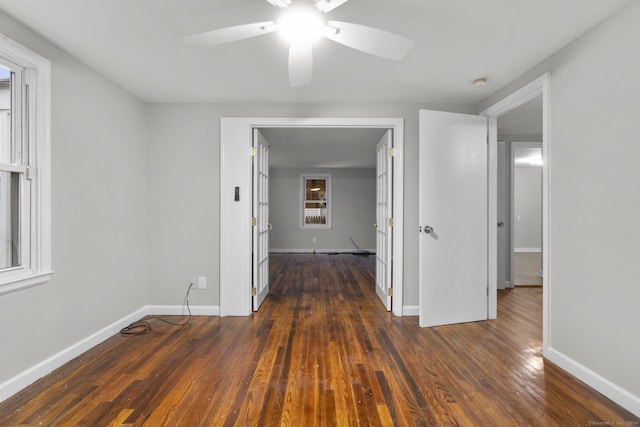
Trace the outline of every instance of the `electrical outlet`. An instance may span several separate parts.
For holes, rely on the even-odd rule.
[[[205,288],[206,290],[206,276],[199,276],[198,278],[197,285],[198,289],[204,290]]]

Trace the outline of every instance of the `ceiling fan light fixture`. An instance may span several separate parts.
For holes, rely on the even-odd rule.
[[[318,13],[305,9],[291,9],[286,11],[278,22],[278,31],[280,34],[289,45],[310,45],[314,43],[322,37],[325,26],[323,19]]]

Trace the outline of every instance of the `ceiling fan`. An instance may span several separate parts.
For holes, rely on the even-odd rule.
[[[289,79],[291,86],[307,85],[311,82],[313,65],[312,46],[317,40],[323,37],[360,51],[385,58],[397,60],[403,59],[415,43],[406,37],[368,26],[346,22],[326,20],[320,12],[326,13],[349,1],[347,0],[311,0],[315,8],[302,5],[292,5],[292,0],[267,0],[271,5],[288,9],[274,21],[259,22],[228,27],[189,36],[182,39],[187,44],[197,46],[213,46],[254,37],[278,31],[289,44],[289,57],[288,61]]]

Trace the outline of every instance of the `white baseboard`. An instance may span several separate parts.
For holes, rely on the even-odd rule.
[[[403,316],[419,316],[419,306],[403,306]]]
[[[356,249],[269,249],[269,253],[314,253],[314,251],[319,254],[326,253],[349,253],[360,252]],[[365,249],[363,250],[371,253],[375,253],[375,249]]]
[[[519,253],[524,252],[537,253],[541,253],[543,249],[539,248],[532,248],[522,247],[520,248],[514,248],[514,252]]]
[[[640,396],[636,396],[626,390],[606,379],[584,366],[560,352],[550,347],[545,354],[549,360],[572,375],[585,383],[600,393],[639,417],[640,417]]]
[[[183,305],[178,306],[145,306],[111,324],[22,372],[6,381],[0,385],[0,402],[4,401],[41,378],[116,334],[123,328],[145,316],[152,314],[159,315],[182,315]],[[220,311],[218,306],[190,306],[192,315],[218,316]]]
[[[147,311],[147,315],[187,315],[188,313],[186,307],[182,306],[169,306],[154,305],[152,306],[146,306]],[[191,314],[197,316],[219,316],[220,312],[220,306],[190,306]]]
[[[0,385],[0,402],[5,400],[34,382],[44,376],[104,341],[120,331],[124,327],[146,315],[145,306],[93,334],[72,345],[43,361],[31,367],[10,379]]]

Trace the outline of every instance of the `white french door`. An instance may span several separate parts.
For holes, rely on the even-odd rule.
[[[488,170],[487,117],[421,110],[420,114],[419,147],[419,240],[420,326],[424,327],[483,320],[488,319]]]
[[[252,292],[253,298],[252,303],[253,311],[257,311],[264,301],[269,291],[269,234],[271,227],[269,220],[269,165],[268,161],[269,145],[257,129],[253,129],[253,136],[253,208],[253,239]]]
[[[376,215],[376,292],[388,312],[392,309],[392,298],[391,293],[392,279],[392,234],[393,230],[391,221],[393,217],[393,158],[390,151],[393,145],[393,137],[391,129],[387,131],[377,145],[377,163],[376,174],[377,178]]]

